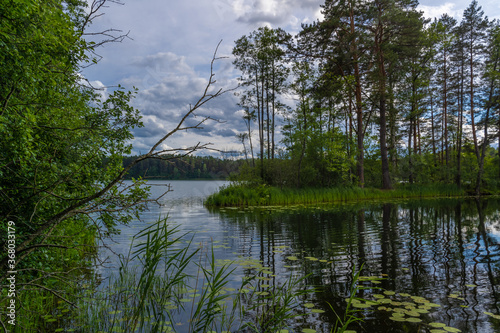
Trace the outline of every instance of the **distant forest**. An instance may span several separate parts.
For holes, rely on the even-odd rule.
[[[188,179],[226,179],[232,174],[237,172],[244,161],[240,160],[219,159],[210,156],[206,157],[194,156],[186,156],[181,158],[165,159],[148,159],[143,161],[131,168],[127,175],[128,179],[141,177],[145,179],[187,180]],[[129,156],[124,158],[123,165],[126,166],[136,159],[139,156]]]

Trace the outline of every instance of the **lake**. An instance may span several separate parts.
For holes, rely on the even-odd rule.
[[[219,263],[235,262],[230,285],[238,289],[243,277],[256,274],[260,277],[258,290],[268,290],[281,285],[289,276],[304,277],[308,286],[316,290],[300,297],[297,311],[304,315],[289,323],[290,331],[301,332],[306,329],[329,333],[336,321],[335,311],[340,314],[344,312],[352,280],[352,272],[362,267],[360,286],[366,287],[356,295],[372,302],[358,301],[354,308],[363,318],[363,323],[350,327],[358,332],[446,332],[438,326],[446,326],[447,331],[476,332],[500,332],[500,302],[500,201],[497,197],[479,201],[472,199],[441,199],[384,203],[370,202],[354,204],[233,209],[208,209],[203,206],[203,199],[228,182],[222,181],[151,181],[153,197],[163,192],[166,184],[171,184],[173,190],[162,199],[162,206],[153,205],[141,217],[142,221],[136,221],[125,227],[109,246],[114,253],[127,253],[133,235],[146,225],[157,221],[159,216],[168,216],[168,224],[179,225],[180,231],[189,232],[194,244],[207,244],[212,248]],[[116,269],[116,261],[111,257],[110,267],[99,271],[105,278]],[[248,264],[249,260],[259,261],[260,265],[257,269]],[[101,256],[111,255],[109,251],[102,250]],[[180,324],[176,331],[183,332]]]

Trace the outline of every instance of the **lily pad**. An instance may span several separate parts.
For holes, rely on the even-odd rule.
[[[410,311],[406,311],[406,314],[413,317],[417,317],[420,316],[420,313],[416,311],[412,311],[414,310]]]
[[[353,307],[360,308],[369,308],[371,305],[364,303],[353,303],[351,304]]]
[[[311,309],[311,312],[314,313],[324,313],[325,311],[321,309]]]
[[[377,299],[377,302],[383,304],[388,304],[393,302],[389,299],[385,298],[381,299]]]
[[[314,306],[314,304],[312,303],[305,303],[303,306],[307,308],[313,308]]]
[[[410,317],[411,318],[407,318],[406,321],[409,322],[415,322],[413,323],[421,322],[422,320],[418,318]]]

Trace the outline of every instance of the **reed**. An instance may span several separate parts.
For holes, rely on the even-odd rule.
[[[247,296],[249,306],[246,311],[253,319],[245,323],[242,328],[258,333],[263,332],[280,332],[287,328],[289,320],[302,316],[296,310],[300,304],[300,298],[306,294],[314,292],[314,290],[306,287],[305,279],[309,276],[299,277],[292,276],[282,284],[275,287],[264,294],[257,292],[257,288],[249,288],[253,291]]]
[[[466,196],[466,192],[453,185],[404,186],[398,188],[393,190],[383,190],[371,188],[325,188],[281,189],[264,185],[254,186],[249,186],[238,184],[233,184],[223,188],[218,192],[208,197],[205,202],[206,206],[218,207],[233,206],[257,206],[280,205],[312,204],[321,203],[339,203],[374,200],[385,200],[419,198],[458,197]]]
[[[356,272],[356,268],[353,266],[352,278],[352,282],[349,291],[349,297],[346,299],[347,303],[345,311],[340,315],[336,312],[331,304],[329,304],[331,309],[335,314],[337,318],[335,326],[331,331],[331,333],[342,333],[347,332],[349,327],[353,324],[359,322],[359,323],[363,322],[362,318],[355,315],[361,311],[353,308],[353,302],[360,299],[356,297],[358,291],[366,288],[359,286],[360,279],[360,275],[364,265],[361,265],[360,270]]]
[[[244,330],[258,332],[275,332],[286,326],[288,321],[299,315],[295,310],[300,302],[299,297],[307,292],[303,287],[305,278],[295,278],[291,277],[267,295],[258,294],[253,283],[260,281],[254,276],[244,279],[238,289],[228,288],[234,268],[228,263],[221,266],[217,264],[213,248],[202,245],[195,247],[191,240],[185,243],[186,234],[179,235],[177,228],[170,228],[164,219],[157,222],[137,234],[127,255],[121,258],[119,272],[110,278],[107,285],[97,290],[90,287],[80,301],[80,316],[71,321],[65,329],[86,332],[175,332],[177,327],[183,327],[183,331],[192,332],[232,332]]]

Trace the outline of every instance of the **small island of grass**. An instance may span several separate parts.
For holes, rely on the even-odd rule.
[[[237,206],[265,206],[288,205],[307,204],[330,203],[339,203],[380,200],[437,198],[463,197],[469,195],[466,191],[454,185],[429,185],[425,186],[409,185],[404,185],[392,190],[385,190],[374,188],[344,187],[345,188],[316,188],[312,187],[306,188],[280,188],[263,184],[251,184],[233,183],[231,185],[221,188],[219,192],[213,194],[208,197],[205,202],[206,206],[218,207]]]

